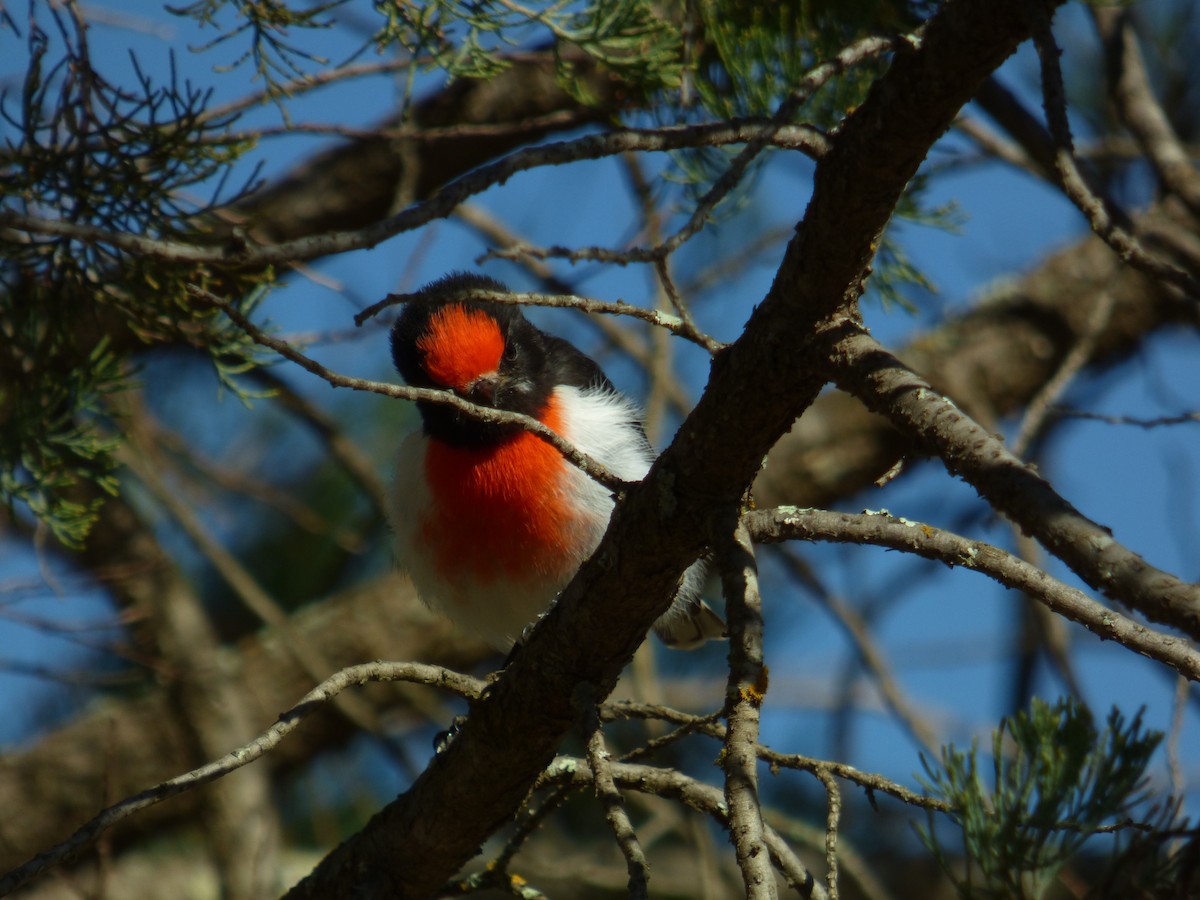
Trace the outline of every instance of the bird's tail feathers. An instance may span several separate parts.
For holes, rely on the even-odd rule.
[[[727,637],[726,622],[699,596],[705,577],[703,562],[697,562],[686,571],[673,604],[654,624],[654,631],[669,648],[687,650],[695,649],[708,641]]]

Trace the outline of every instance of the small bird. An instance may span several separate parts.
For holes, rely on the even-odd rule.
[[[446,404],[417,402],[423,428],[405,439],[398,454],[391,512],[399,563],[410,575],[423,602],[502,650],[508,650],[548,608],[602,539],[615,504],[610,491],[567,462],[556,448],[518,425],[486,423]],[[457,299],[469,290],[508,292],[500,281],[457,272],[425,286],[404,309],[391,331],[391,352],[398,372],[413,387],[446,389],[478,405],[526,414],[538,420],[626,481],[641,480],[655,459],[635,404],[617,391],[596,363],[570,343],[533,327],[517,305]],[[698,597],[704,575],[699,563],[686,570],[673,605],[653,626],[668,646],[689,649],[726,634],[723,620]]]

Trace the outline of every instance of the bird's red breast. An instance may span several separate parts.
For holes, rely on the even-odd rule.
[[[434,557],[438,572],[451,582],[467,577],[485,584],[499,579],[545,579],[569,570],[577,558],[572,552],[579,532],[561,483],[565,462],[556,450],[532,434],[520,430],[496,443],[462,447],[433,437],[426,448],[425,473],[434,502],[421,521],[420,537]],[[435,311],[417,345],[429,376],[436,382],[460,391],[477,378],[497,372],[506,345],[497,319],[483,311],[452,303]],[[537,417],[551,429],[562,432],[562,408],[552,395]]]
[[[424,469],[433,500],[421,524],[421,538],[435,555],[438,572],[452,582],[464,576],[486,583],[498,578],[539,581],[569,574],[579,563],[579,546],[587,527],[580,513],[574,510],[563,482],[566,464],[558,451],[535,435],[523,431],[500,444],[478,448],[456,447],[433,438],[428,443]],[[561,409],[553,396],[539,419],[550,428],[562,433]]]

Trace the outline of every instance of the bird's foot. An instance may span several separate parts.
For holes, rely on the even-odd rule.
[[[459,715],[453,718],[448,729],[438,732],[433,739],[433,748],[436,755],[440,755],[446,751],[457,736],[462,727],[468,717]]]

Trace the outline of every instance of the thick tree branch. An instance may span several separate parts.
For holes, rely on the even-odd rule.
[[[1082,515],[1032,469],[1014,456],[999,440],[955,406],[860,329],[847,325],[840,334],[832,336],[828,363],[830,376],[838,385],[887,418],[927,453],[941,459],[949,471],[972,484],[994,508],[1004,513],[1068,565],[1089,585],[1153,620],[1176,627],[1200,640],[1200,585],[1189,584],[1150,565],[1115,540],[1109,531]]]
[[[1153,279],[1123,265],[1099,238],[1089,237],[1049,257],[1034,271],[995,290],[994,295],[897,351],[896,355],[979,422],[990,428],[1028,403],[1057,372],[1069,354],[1094,327],[1097,306],[1113,303],[1101,329],[1090,340],[1089,366],[1112,366],[1142,346],[1148,335],[1172,326],[1197,322],[1196,307]],[[883,417],[870,412],[857,399],[838,391],[823,395],[772,451],[755,485],[755,498],[764,505],[828,506],[863,489],[914,449],[910,441]],[[1138,217],[1138,231],[1195,232],[1195,223],[1177,211],[1160,205]]]

